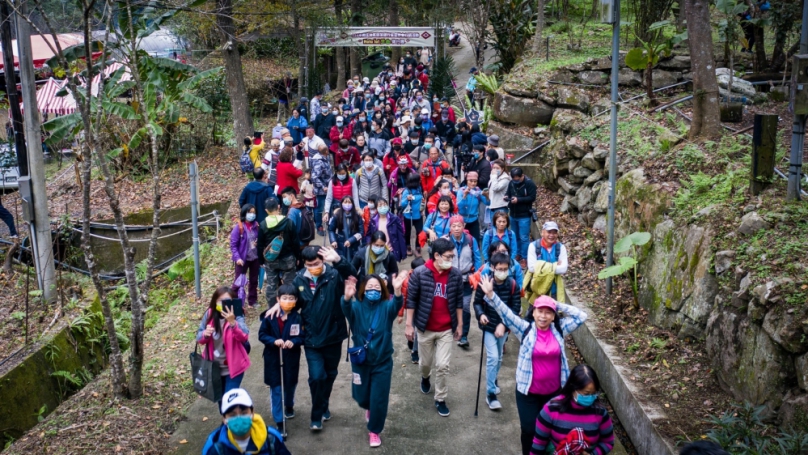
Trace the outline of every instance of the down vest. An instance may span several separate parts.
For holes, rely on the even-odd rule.
[[[420,266],[411,272],[408,284],[407,299],[406,305],[408,309],[416,310],[413,316],[413,323],[414,327],[424,332],[431,313],[435,287],[435,283],[432,271],[425,266]],[[463,308],[463,284],[462,275],[457,268],[452,267],[449,271],[449,275],[447,287],[447,297],[452,327],[452,331],[456,330],[458,324],[456,310]]]

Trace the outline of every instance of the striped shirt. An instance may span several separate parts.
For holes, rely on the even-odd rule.
[[[536,338],[532,331],[535,330],[535,323],[526,321],[512,311],[494,294],[492,300],[485,296],[485,301],[494,307],[504,323],[521,341],[517,363],[516,377],[517,391],[527,396],[532,380],[533,374],[532,359]],[[562,330],[560,335],[552,323],[549,327],[559,344],[561,352],[561,373],[560,382],[562,388],[565,384],[570,372],[566,356],[564,338],[584,323],[587,318],[587,314],[574,306],[556,302],[558,312],[563,314],[559,322]],[[525,337],[526,333],[532,334]]]
[[[537,419],[531,454],[538,454],[552,453],[558,445],[573,429],[578,428],[582,429],[592,454],[603,455],[610,453],[613,447],[614,436],[612,422],[607,410],[601,406],[595,405],[583,408],[572,400],[566,413],[561,411],[559,403],[554,400],[558,400],[563,396],[558,396],[544,406]]]

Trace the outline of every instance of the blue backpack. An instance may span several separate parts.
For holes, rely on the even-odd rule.
[[[241,169],[244,174],[253,172],[254,168],[254,164],[250,156],[250,150],[244,150],[239,160],[239,164]]]

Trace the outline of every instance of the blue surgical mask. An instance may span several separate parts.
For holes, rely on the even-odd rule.
[[[598,397],[597,393],[589,395],[585,395],[577,392],[575,399],[576,403],[584,407],[588,407],[592,405]]]
[[[248,434],[252,426],[253,420],[251,415],[243,415],[241,416],[237,416],[231,417],[227,419],[227,426],[231,433],[239,438]]]
[[[286,206],[290,206],[292,204],[292,200],[288,198],[283,198],[283,204]]]
[[[378,301],[381,299],[381,295],[382,295],[380,290],[366,290],[365,294],[365,298],[370,301],[373,302]]]
[[[389,211],[389,207],[387,206],[381,206],[383,207],[379,207],[378,210],[379,214],[384,215],[386,215]]]
[[[371,247],[372,251],[375,255],[379,255],[383,253],[385,251],[386,247],[384,246],[375,246],[375,245]]]
[[[347,174],[337,174],[337,178],[342,181],[343,179],[344,181],[347,177]]]
[[[474,159],[477,160],[480,158],[480,153],[474,153],[473,156]]]
[[[245,219],[246,217],[246,221],[251,222],[255,221],[256,217],[256,214],[252,213],[247,213]]]

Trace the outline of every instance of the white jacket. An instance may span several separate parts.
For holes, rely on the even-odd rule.
[[[508,173],[503,170],[500,176],[495,176],[493,171],[492,171],[489,183],[489,197],[490,203],[489,207],[492,212],[496,211],[496,209],[505,208],[509,205],[505,198],[511,179]]]

